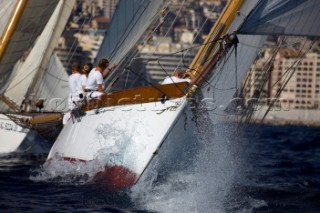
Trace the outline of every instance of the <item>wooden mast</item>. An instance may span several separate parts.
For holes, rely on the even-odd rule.
[[[27,4],[28,0],[19,0],[16,4],[14,11],[11,15],[11,16],[7,24],[3,34],[0,40],[0,60],[1,60],[6,50],[17,26],[25,8]]]
[[[242,6],[245,0],[234,0],[229,2],[221,14],[219,18],[210,32],[205,41],[204,44],[197,53],[194,59],[190,65],[190,70],[195,77],[194,83],[198,84],[203,75],[206,67],[209,64],[213,64],[216,58],[216,56],[219,52],[219,40],[227,31],[231,25],[237,13]]]
[[[16,3],[15,8],[7,24],[3,34],[1,38],[0,39],[0,62],[4,55],[7,48],[11,39],[18,24],[24,10],[26,6],[28,1],[26,0],[20,0]],[[13,103],[8,99],[2,95],[0,95],[0,99],[12,109],[15,111],[19,111],[19,110],[15,104]]]

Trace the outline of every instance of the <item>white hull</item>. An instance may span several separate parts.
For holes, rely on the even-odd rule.
[[[69,121],[60,134],[50,152],[48,157],[49,161],[57,155],[66,160],[73,161],[77,160],[86,162],[91,161],[102,155],[106,158],[106,169],[104,181],[108,182],[110,186],[115,188],[122,187],[134,184],[138,179],[156,154],[187,105],[186,97],[167,101],[163,104],[160,102],[101,108],[98,113],[94,110],[88,111],[80,122]]]
[[[6,116],[0,113],[0,154],[4,154],[14,152],[22,152],[37,153],[41,153],[48,152],[49,147],[49,143],[43,139],[35,132],[20,126],[15,123]]]

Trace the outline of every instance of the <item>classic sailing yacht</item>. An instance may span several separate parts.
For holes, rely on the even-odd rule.
[[[276,35],[286,34],[319,36],[317,29],[315,34],[309,26],[301,25],[306,20],[316,24],[317,15],[320,11],[320,2],[316,0],[303,1],[287,0],[234,0],[229,2],[216,23],[188,69],[193,72],[195,77],[191,84],[185,83],[178,83],[166,85],[152,85],[147,87],[135,88],[119,91],[110,92],[99,100],[93,100],[81,108],[86,113],[76,122],[70,121],[62,131],[56,141],[49,154],[47,166],[56,159],[65,161],[89,163],[102,155],[106,160],[104,170],[97,175],[99,180],[105,182],[110,188],[119,188],[133,185],[137,182],[151,164],[158,163],[167,164],[163,147],[171,151],[172,155],[176,155],[179,151],[179,145],[182,141],[177,137],[175,141],[168,142],[169,137],[187,134],[179,121],[187,109],[188,97],[192,97],[196,94],[207,107],[208,114],[213,124],[218,122],[226,116],[227,107],[241,88],[241,82],[265,41],[267,34]],[[145,31],[149,31],[152,24],[164,5],[164,1],[143,1],[129,1],[140,6],[129,5],[128,1],[120,1],[117,10],[98,56],[108,55],[113,63],[119,64],[117,70],[108,77],[118,79],[117,75],[125,70],[135,71],[130,65],[134,52],[133,48]],[[259,31],[260,27],[270,29],[270,31]],[[148,37],[148,32],[143,35]],[[246,35],[251,33],[256,35]]]
[[[6,113],[0,115],[1,123],[0,134],[2,139],[0,153],[5,153],[15,151],[30,151],[41,147],[41,144],[37,144],[41,138],[36,131],[30,131],[30,129],[38,129],[40,134],[46,134],[53,131],[52,127],[56,126],[61,123],[61,113],[51,114],[45,112],[61,111],[57,103],[62,104],[66,100],[68,92],[67,75],[62,65],[57,56],[52,55],[54,49],[68,19],[75,1],[37,1],[34,0],[30,1],[17,1],[15,11],[12,13],[21,15],[13,15],[9,21],[8,28],[11,23],[18,22],[15,29],[11,29],[13,34],[7,41],[3,41],[3,45],[7,42],[7,47],[4,51],[0,63],[1,67],[0,71],[7,75],[1,88],[1,111]],[[44,29],[29,54],[18,61],[13,69],[14,62],[18,60],[27,49],[33,42],[16,52],[14,48],[23,41],[31,42],[23,36],[30,34],[30,39],[34,41],[43,28]],[[35,101],[42,102],[39,107],[43,108],[43,113],[28,113],[35,109],[36,104]],[[37,25],[33,25],[35,21],[41,22],[41,26]],[[35,27],[36,31],[32,31],[26,27]],[[20,53],[18,56],[12,54]],[[7,3],[8,8],[11,5]],[[50,126],[51,130],[47,130]],[[4,32],[7,33],[8,29]]]

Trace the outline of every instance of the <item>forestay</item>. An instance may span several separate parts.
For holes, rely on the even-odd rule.
[[[224,55],[225,56],[219,58],[215,67],[211,70],[210,74],[202,84],[200,87],[202,92],[203,102],[208,107],[208,111],[212,122],[217,123],[225,119],[227,108],[230,104],[233,104],[234,98],[241,87],[241,83],[250,67],[262,48],[267,36],[263,35],[237,35],[239,42],[236,47],[234,44]],[[237,31],[243,22],[244,16],[250,13],[257,3],[257,0],[246,0],[239,11],[236,13],[238,14],[233,21],[227,33],[229,34]]]
[[[309,36],[320,36],[320,24],[319,20],[320,8],[320,0],[261,0],[256,7],[253,12],[249,15],[239,31],[240,33],[245,34],[279,35]]]

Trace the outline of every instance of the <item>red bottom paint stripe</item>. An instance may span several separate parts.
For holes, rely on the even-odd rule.
[[[94,182],[97,184],[105,186],[106,188],[116,190],[114,189],[119,189],[127,187],[134,185],[138,177],[135,173],[131,171],[127,168],[123,166],[115,165],[116,166],[111,166],[105,165],[105,170],[97,173],[94,178]],[[72,158],[64,157],[62,159],[69,162],[73,163],[78,162],[85,163],[88,161],[84,160]],[[48,159],[47,162],[50,165],[52,159]]]

